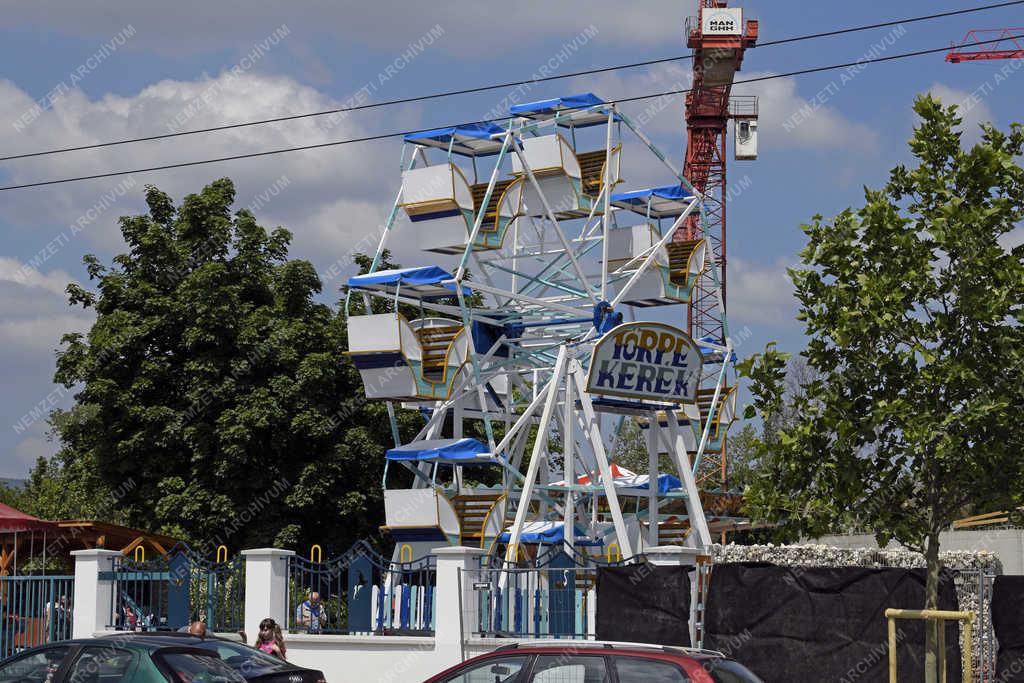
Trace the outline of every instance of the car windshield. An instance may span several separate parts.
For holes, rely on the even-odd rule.
[[[720,659],[710,659],[703,664],[705,669],[711,676],[712,680],[716,683],[764,683],[758,677],[741,664],[731,660],[718,658]]]
[[[247,677],[288,669],[293,667],[280,659],[243,644],[222,640],[209,639],[193,645],[216,652],[224,662]]]
[[[162,659],[174,673],[177,683],[245,683],[245,679],[232,668],[214,656],[176,652],[161,654]]]

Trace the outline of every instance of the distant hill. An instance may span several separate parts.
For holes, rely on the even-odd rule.
[[[28,480],[25,479],[0,478],[0,486],[12,489],[22,489],[26,484]]]

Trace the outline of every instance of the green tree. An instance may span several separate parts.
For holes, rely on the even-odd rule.
[[[818,215],[804,229],[809,239],[800,266],[791,272],[809,345],[801,354],[818,375],[805,383],[795,405],[798,418],[790,424],[773,422],[782,407],[784,356],[773,349],[745,364],[764,423],[778,426],[760,445],[768,454],[769,472],[755,481],[748,495],[756,513],[813,537],[850,520],[874,530],[881,545],[892,539],[923,553],[927,561],[927,608],[936,608],[939,570],[939,536],[966,504],[1009,506],[1024,482],[1024,438],[1019,426],[1024,400],[1024,245],[1009,249],[1000,242],[1024,219],[1024,169],[1017,163],[1024,147],[1024,129],[1015,123],[1007,133],[985,125],[981,142],[969,149],[962,149],[956,107],[946,108],[928,95],[914,103],[920,121],[909,144],[916,164],[896,167],[881,190],[865,189],[865,205],[825,221]],[[934,680],[937,653],[936,632],[929,629],[926,658],[929,680]]]
[[[53,422],[62,445],[56,459],[57,471],[37,471],[38,479],[66,477],[82,482],[93,476],[110,492],[121,493],[116,507],[129,523],[203,544],[223,542],[234,548],[273,544],[304,549],[314,542],[336,551],[375,530],[381,519],[381,451],[392,443],[384,406],[365,401],[359,374],[347,358],[345,319],[314,299],[322,285],[310,262],[287,259],[291,234],[282,228],[266,231],[248,210],[230,212],[236,194],[230,180],[221,178],[175,207],[170,197],[150,185],[145,191],[149,214],[120,218],[120,229],[129,249],[105,266],[93,255],[83,259],[96,292],[70,284],[70,303],[96,309],[96,320],[87,334],[66,334],[57,361],[56,382],[79,389],[72,410],[54,415]]]

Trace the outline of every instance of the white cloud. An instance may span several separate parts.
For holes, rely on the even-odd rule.
[[[10,453],[10,457],[4,458],[0,467],[0,477],[9,478],[26,478],[29,472],[39,457],[48,458],[55,454],[57,447],[56,443],[37,436],[32,436],[23,439],[16,444]]]
[[[812,104],[799,93],[796,78],[784,77],[733,86],[733,96],[754,95],[758,97],[759,117],[759,146],[763,148],[842,149],[872,153],[880,143],[877,133],[866,125],[852,121],[842,114],[836,104]],[[607,98],[637,96],[690,88],[692,84],[692,71],[689,62],[663,64],[627,72],[613,72],[591,76],[572,82],[578,88],[588,87]],[[685,119],[683,95],[673,95],[623,104],[624,111],[650,136],[673,135],[685,141]],[[736,74],[736,81],[774,75],[769,72],[742,71]]]
[[[144,211],[143,184],[153,183],[178,200],[216,178],[229,175],[235,182],[239,208],[261,199],[257,217],[271,225],[279,223],[295,232],[293,255],[324,261],[343,251],[367,228],[368,214],[345,215],[345,203],[374,203],[395,193],[401,181],[397,172],[398,141],[384,140],[210,165],[9,192],[0,206],[0,216],[15,227],[41,234],[38,245],[23,257],[27,261],[42,254],[42,267],[56,250],[70,249],[74,256],[97,248],[109,253],[123,248],[116,217]],[[13,152],[54,148],[252,119],[254,111],[268,117],[336,107],[340,104],[322,93],[287,78],[247,73],[186,81],[163,80],[131,96],[108,95],[94,101],[74,89],[18,132],[11,124],[34,105],[31,99],[13,83],[0,80],[0,146]],[[378,129],[392,127],[383,111],[375,120],[365,117],[307,119],[139,144],[21,160],[9,165],[7,182],[12,184],[200,159],[346,139],[366,134],[363,122],[371,120]],[[330,230],[324,229],[325,213],[340,202]]]
[[[770,265],[759,264],[735,257],[729,259],[727,285],[729,301],[728,311],[730,320],[734,325],[762,324],[777,328],[792,328],[795,322],[796,306],[793,285],[786,272],[787,264],[780,262]]]
[[[810,98],[800,95],[796,78],[786,77],[738,85],[733,88],[734,95],[754,95],[758,96],[759,122],[759,147],[797,147],[830,150],[840,149],[858,152],[874,152],[879,146],[879,135],[867,125],[852,121],[841,113],[838,102],[828,103],[840,97],[841,90],[822,103],[818,93],[811,94]],[[750,79],[773,75],[769,72],[742,72],[737,79]]]
[[[68,284],[74,281],[72,277],[63,270],[56,270],[43,272],[28,266],[20,261],[12,258],[0,256],[0,281],[20,284],[25,286],[43,289],[53,294],[63,297]]]
[[[958,105],[958,113],[962,120],[960,128],[962,132],[962,142],[969,144],[973,144],[981,140],[980,124],[991,122],[994,118],[988,105],[974,94],[936,82],[931,87],[928,92],[948,106],[954,104]]]

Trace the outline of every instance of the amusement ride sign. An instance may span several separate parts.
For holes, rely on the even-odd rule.
[[[702,357],[699,347],[688,334],[670,325],[652,322],[633,322],[620,325],[607,332],[594,347],[589,372],[587,388],[589,393],[632,399],[662,401],[676,403],[694,403],[702,371]]]

